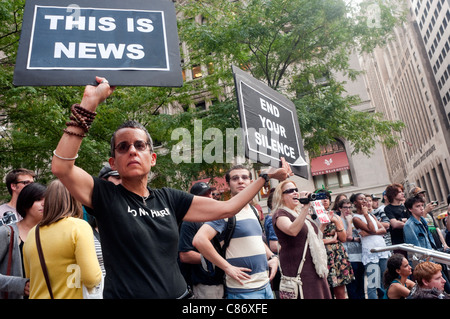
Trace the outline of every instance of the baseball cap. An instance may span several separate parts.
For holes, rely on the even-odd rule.
[[[203,182],[197,182],[191,187],[190,192],[192,194],[200,196],[204,195],[206,192],[210,190],[210,188],[207,183]]]
[[[370,195],[370,197],[374,200],[378,200],[382,198],[380,197],[379,197],[373,194]]]
[[[415,196],[421,193],[425,193],[426,191],[421,189],[420,187],[415,187],[410,191],[410,195],[413,196]]]
[[[119,176],[119,174],[116,170],[112,170],[110,166],[109,165],[105,165],[100,171],[99,174],[99,178],[106,179],[110,176]]]

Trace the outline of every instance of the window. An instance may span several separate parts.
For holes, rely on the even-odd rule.
[[[201,66],[199,65],[197,65],[192,67],[192,75],[193,79],[199,78],[202,77],[202,73]]]
[[[342,188],[353,184],[351,174],[349,167],[344,165],[345,166],[340,166],[341,168],[328,173],[322,174],[327,170],[315,170],[318,167],[311,167],[312,171],[314,170],[316,174],[321,174],[319,175],[313,175],[313,179],[316,189],[324,187],[329,188]],[[348,166],[348,162],[344,145],[341,141],[337,140],[335,142],[321,148],[321,153],[320,158],[328,159],[327,155],[335,159],[335,163],[331,164],[328,168],[332,167],[333,165],[337,164],[337,158],[336,156],[344,154]]]

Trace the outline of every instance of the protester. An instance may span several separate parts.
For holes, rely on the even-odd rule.
[[[341,212],[344,223],[344,227],[346,231],[347,239],[343,244],[347,253],[354,275],[355,279],[346,285],[347,294],[349,299],[365,299],[365,268],[362,262],[362,253],[361,238],[358,233],[357,229],[353,225],[353,220],[352,205],[349,199],[343,199],[338,203],[338,208]]]
[[[30,280],[30,299],[49,299],[52,295],[56,299],[83,299],[82,285],[90,289],[99,284],[102,278],[102,273],[96,256],[92,231],[88,223],[82,219],[83,214],[81,204],[74,199],[63,184],[58,180],[54,180],[48,187],[45,194],[43,217],[40,223],[29,232],[28,238],[23,248],[25,274]],[[45,266],[48,270],[49,284],[46,280],[37,247],[38,240],[35,233],[39,231]]]
[[[178,225],[184,220],[198,222],[230,217],[238,213],[259,191],[270,178],[283,180],[292,174],[288,163],[281,158],[281,168],[272,168],[265,172],[242,192],[227,201],[219,201],[168,188],[152,189],[148,187],[148,176],[152,167],[156,165],[157,156],[154,152],[151,138],[144,126],[134,121],[126,122],[116,130],[111,140],[111,155],[109,162],[112,169],[118,171],[123,181],[120,185],[115,185],[92,176],[74,164],[81,142],[95,117],[95,111],[98,105],[113,93],[113,89],[104,78],[96,77],[99,86],[86,86],[81,103],[72,107],[72,120],[66,129],[54,153],[52,164],[52,171],[70,191],[72,195],[84,205],[93,209],[102,239],[102,246],[106,272],[104,298],[185,298],[190,295],[177,263],[178,249]]]
[[[297,277],[299,274],[299,291],[298,296],[285,294],[284,295],[280,285],[280,298],[287,299],[297,298],[302,299],[331,299],[331,295],[327,280],[328,271],[327,262],[327,254],[322,239],[322,235],[315,222],[311,219],[310,212],[310,203],[301,205],[298,199],[308,197],[309,192],[299,192],[295,183],[288,180],[278,184],[275,190],[272,202],[274,212],[273,217],[274,229],[279,241],[281,247],[279,252],[280,260],[280,269],[282,277]]]
[[[192,243],[194,237],[204,222],[195,222],[183,221],[180,228],[179,253],[180,266],[187,283],[191,288],[196,299],[220,299],[224,297],[223,273],[215,269],[209,261],[205,260]],[[190,188],[190,194],[212,198],[212,189],[204,182],[197,182]]]
[[[323,234],[323,241],[326,248],[328,260],[328,282],[336,299],[346,299],[346,293],[345,286],[354,280],[354,275],[353,270],[343,243],[346,242],[347,235],[341,217],[332,210],[327,212],[330,222],[331,223],[323,224],[320,228]],[[326,204],[330,200],[323,200]]]
[[[236,216],[236,222],[229,245],[222,257],[211,243],[212,239],[219,234],[225,233],[228,224],[227,220],[222,219],[205,223],[199,230],[193,240],[193,244],[203,256],[225,272],[226,276],[225,286],[227,299],[273,299],[273,293],[269,281],[274,278],[278,267],[278,258],[263,241],[263,234],[258,212],[248,204]],[[253,183],[249,169],[241,165],[235,165],[229,169],[225,176],[226,181],[230,188],[232,199],[250,187]]]
[[[13,212],[18,222],[23,218],[16,212],[16,206],[18,197],[22,189],[27,185],[34,182],[35,173],[28,169],[22,168],[11,170],[8,174],[7,173],[5,180],[8,192],[11,196],[10,202],[0,205],[0,218],[7,212]]]
[[[407,299],[450,299],[450,295],[444,292],[444,288],[446,281],[442,275],[442,269],[441,265],[429,261],[425,261],[416,265],[413,272],[413,275],[417,283],[417,285],[412,289],[411,293]]]
[[[387,259],[391,253],[387,252],[371,252],[372,248],[386,247],[383,236],[387,231],[375,217],[369,214],[365,195],[361,193],[351,195],[350,200],[356,208],[356,211],[352,220],[355,227],[358,231],[361,237],[362,251],[362,262],[365,266],[367,279],[367,293],[368,299],[378,299],[380,293],[384,293],[381,283],[382,276],[386,268]]]
[[[407,199],[404,205],[411,215],[411,216],[405,223],[403,229],[404,238],[404,242],[416,246],[428,249],[435,249],[436,245],[434,239],[434,238],[428,228],[427,222],[423,216],[424,212],[424,201],[422,197],[414,196]]]
[[[25,278],[23,267],[22,248],[31,228],[41,221],[43,214],[44,198],[45,186],[38,183],[31,183],[23,188],[18,197],[16,208],[18,213],[22,218],[19,222],[8,225],[0,226],[0,299],[21,299],[29,295],[29,279]],[[8,262],[11,253],[10,270],[8,274]],[[13,239],[12,250],[10,247],[11,239]]]
[[[418,187],[414,187],[410,192],[411,196],[417,196],[422,198],[424,202],[423,216],[428,226],[428,230],[432,235],[437,249],[441,250],[446,251],[450,249],[447,244],[444,236],[439,228],[439,224],[435,219],[432,212],[437,205],[437,201],[433,201],[426,204],[426,200],[425,195],[426,191]]]
[[[341,200],[346,199],[347,199],[347,195],[343,193],[336,195],[333,205],[331,209],[338,215],[341,216],[342,214],[339,208],[339,204]]]
[[[112,170],[108,163],[100,170],[99,175],[98,177],[105,180],[109,181],[117,185],[121,183],[121,179],[119,174],[116,170]]]
[[[387,299],[405,299],[410,293],[415,284],[412,280],[407,278],[412,274],[411,267],[407,259],[401,254],[395,254],[390,256],[387,262],[387,267],[384,273],[383,278],[383,284],[386,290],[385,297]]]
[[[384,211],[390,222],[390,227],[391,239],[392,245],[395,245],[404,243],[403,232],[404,223],[405,224],[409,217],[403,204],[405,200],[404,189],[403,185],[396,183],[389,185],[386,189],[386,196],[389,202],[389,204],[385,206]],[[394,250],[394,253],[400,253],[407,257],[406,251],[400,250]]]

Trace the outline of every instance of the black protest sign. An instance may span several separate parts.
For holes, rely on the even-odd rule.
[[[288,99],[263,83],[255,79],[237,67],[233,66],[233,70],[241,124],[244,133],[245,155],[251,160],[275,167],[279,166],[282,156],[291,166],[294,174],[304,178],[308,178],[308,171],[303,146],[296,110],[294,104]]]
[[[182,77],[175,9],[172,0],[130,0],[124,1],[112,0],[82,1],[64,0],[26,0],[22,30],[14,76],[13,84],[34,86],[51,85],[85,85],[93,82],[96,75],[106,77],[111,85],[132,86],[181,86],[183,82]]]

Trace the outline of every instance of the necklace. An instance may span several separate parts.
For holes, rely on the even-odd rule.
[[[144,205],[147,206],[146,203],[146,201],[150,195],[150,193],[146,196],[141,196],[142,200]]]

